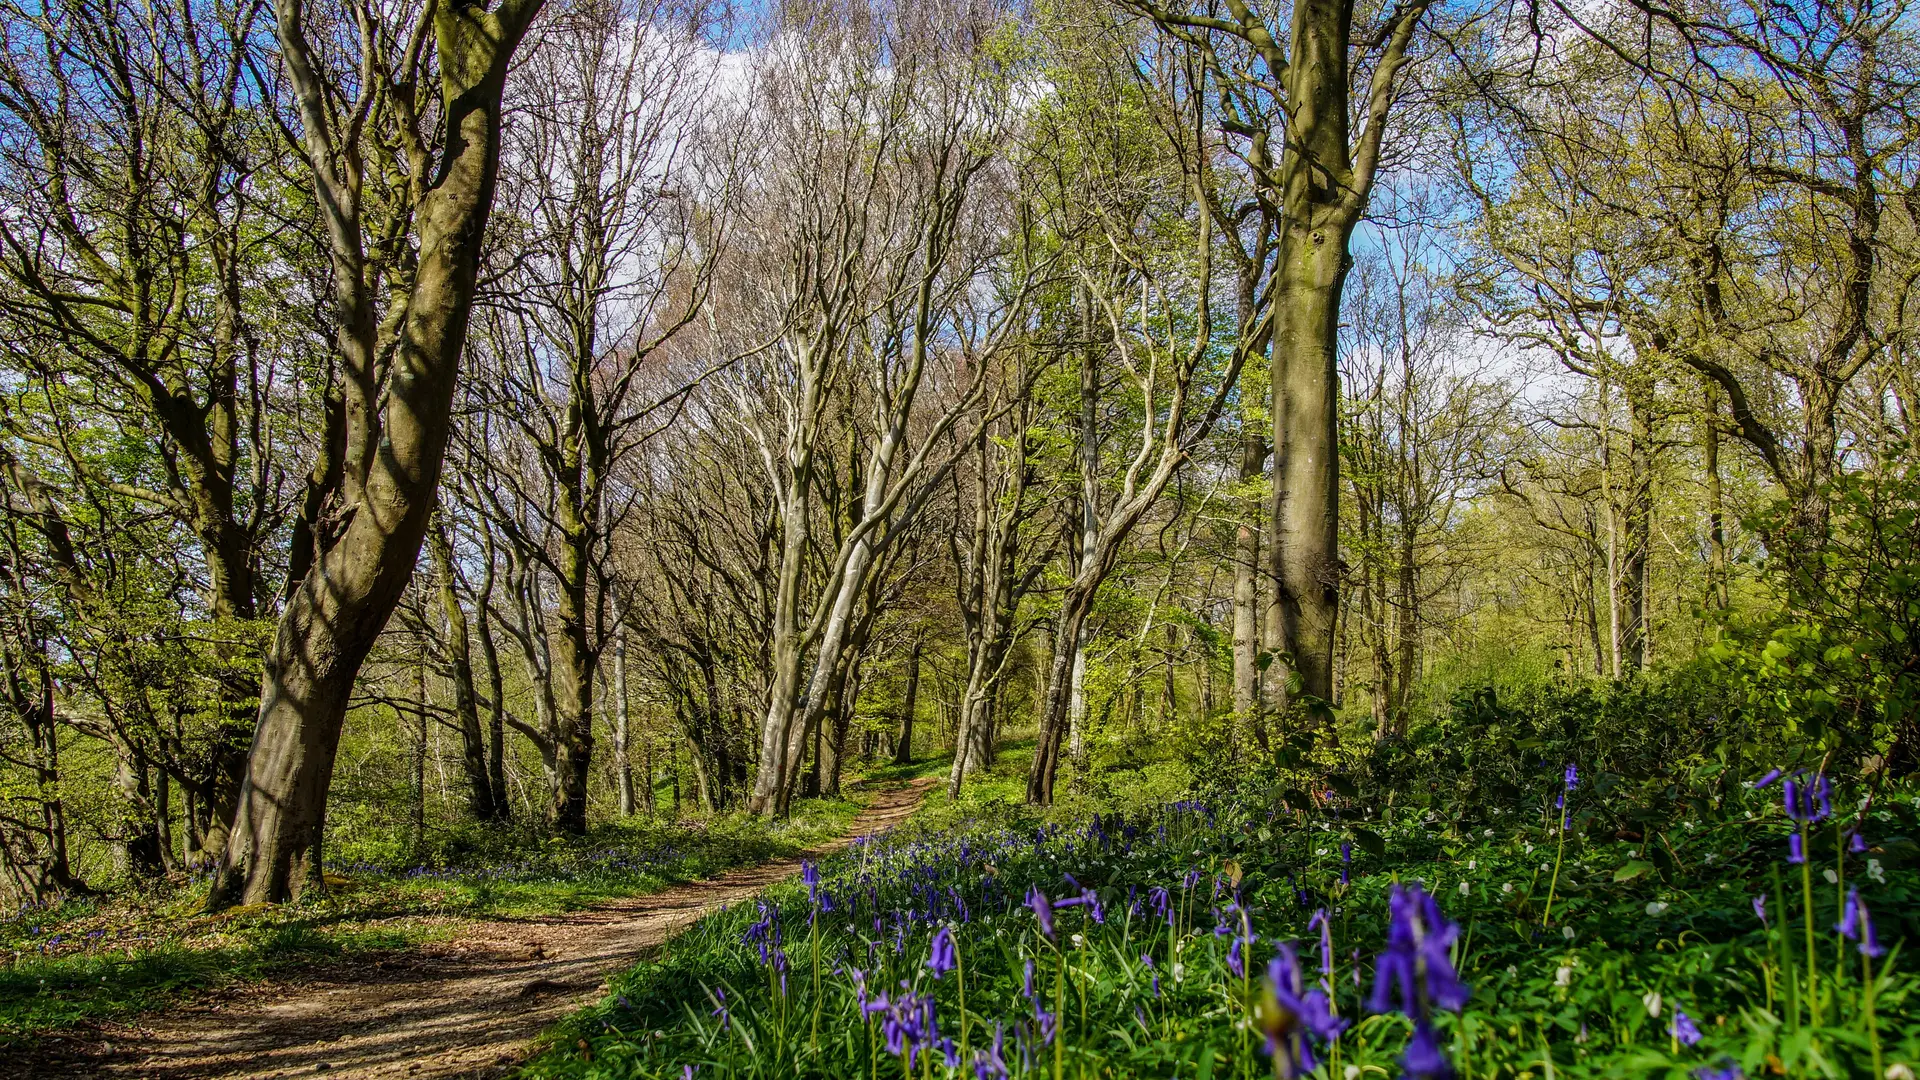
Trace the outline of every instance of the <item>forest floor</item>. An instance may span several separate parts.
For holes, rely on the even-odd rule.
[[[294,978],[240,986],[197,1003],[126,1023],[99,1023],[82,1032],[1,1053],[10,1076],[179,1080],[191,1078],[286,1078],[317,1075],[357,1080],[503,1076],[528,1055],[542,1031],[604,991],[608,977],[632,966],[700,917],[800,871],[798,858],[764,863],[661,892],[562,915],[476,921],[417,949],[302,971]],[[932,776],[884,787],[842,838],[814,849],[820,855],[906,820],[935,781]]]

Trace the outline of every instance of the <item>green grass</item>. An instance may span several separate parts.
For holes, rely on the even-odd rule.
[[[844,834],[861,804],[847,800],[809,800],[796,803],[790,820],[769,824],[735,814],[673,826],[637,820],[604,825],[579,838],[550,838],[514,831],[453,830],[423,860],[378,860],[366,855],[329,867],[327,894],[290,905],[259,905],[216,915],[202,914],[206,885],[200,880],[19,913],[0,923],[0,1048],[55,1029],[153,1011],[185,997],[318,964],[336,963],[454,935],[463,921],[559,914],[716,875],[734,867],[797,855],[822,841]]]

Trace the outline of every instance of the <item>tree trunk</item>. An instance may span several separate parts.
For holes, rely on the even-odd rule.
[[[430,534],[430,547],[439,588],[439,598],[446,624],[449,666],[454,692],[455,717],[462,743],[462,765],[467,787],[468,811],[477,822],[495,821],[499,811],[489,773],[487,747],[479,719],[470,651],[468,619],[455,590],[455,576],[450,547],[443,529],[435,527]]]
[[[586,831],[587,792],[594,741],[592,730],[594,686],[599,655],[592,642],[592,624],[597,622],[590,608],[599,598],[590,595],[591,553],[588,549],[591,530],[584,526],[566,527],[559,565],[555,626],[551,647],[555,708],[555,766],[558,783],[548,813],[548,824],[557,831],[578,834]],[[558,501],[565,506],[566,495]]]
[[[1027,786],[1027,802],[1037,805],[1051,805],[1063,738],[1065,734],[1071,669],[1077,651],[1074,646],[1081,633],[1085,618],[1085,603],[1070,592],[1063,604],[1054,635],[1052,658],[1042,698],[1038,703],[1040,712],[1037,741]]]
[[[151,796],[151,770],[147,761],[134,746],[123,743],[117,746],[116,785],[125,804],[117,847],[123,871],[134,877],[149,878],[160,875],[165,869],[160,833]]]
[[[1339,587],[1342,574],[1337,535],[1338,495],[1337,423],[1339,410],[1336,359],[1339,300],[1346,273],[1346,230],[1333,237],[1291,221],[1282,237],[1279,273],[1286,279],[1277,301],[1273,389],[1274,488],[1269,519],[1275,536],[1267,554],[1276,594],[1269,599],[1268,634],[1277,659],[1271,664],[1275,706],[1284,712],[1301,695],[1330,702]]]
[[[624,625],[618,625],[615,630],[614,649],[614,703],[615,709],[614,748],[619,816],[631,817],[636,811],[635,791],[630,756],[630,716],[626,648],[627,637]]]
[[[1233,664],[1234,724],[1239,735],[1234,739],[1236,755],[1245,737],[1250,735],[1265,755],[1268,748],[1266,729],[1261,715],[1259,655],[1260,651],[1259,610],[1260,537],[1258,497],[1249,496],[1241,500],[1241,515],[1236,529],[1233,592]],[[1263,475],[1267,453],[1265,437],[1251,423],[1245,425],[1240,440],[1240,484],[1250,489]]]
[[[894,765],[904,766],[912,765],[912,744],[919,683],[922,651],[922,640],[917,635],[909,653],[907,679],[904,694],[899,739],[895,746]]]
[[[487,530],[484,550],[485,568],[476,604],[477,633],[487,680],[490,703],[488,730],[487,773],[492,802],[498,820],[506,821],[510,815],[504,756],[506,717],[503,676],[493,631],[491,599],[496,579],[495,563],[496,554],[490,530]]]
[[[1394,734],[1403,738],[1409,731],[1408,705],[1417,664],[1417,655],[1420,627],[1417,566],[1414,527],[1410,522],[1401,521],[1399,531],[1395,624],[1398,649],[1397,676],[1392,685],[1391,715]]]
[[[1651,405],[1643,393],[1630,386],[1626,395],[1629,413],[1627,477],[1622,502],[1622,543],[1618,561],[1619,656],[1616,677],[1641,671],[1647,663],[1648,617],[1646,583],[1648,578],[1651,543],[1654,456]]]
[[[1707,392],[1706,408],[1701,426],[1703,462],[1706,484],[1709,554],[1707,584],[1708,604],[1723,609],[1729,606],[1728,560],[1724,519],[1724,495],[1719,460],[1719,433],[1717,421],[1716,395],[1711,386]]]

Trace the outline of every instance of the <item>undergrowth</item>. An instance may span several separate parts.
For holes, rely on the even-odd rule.
[[[1544,769],[1531,779],[1533,809],[1487,807],[1472,826],[1420,806],[1377,811],[1325,791],[1304,809],[1260,788],[1161,805],[1031,815],[1005,800],[1019,763],[1008,760],[957,807],[938,799],[924,820],[820,865],[816,879],[709,918],[614,984],[609,998],[564,1026],[527,1074],[542,1080],[719,1077],[1262,1077],[1682,1078],[1907,1076],[1920,1059],[1920,987],[1903,952],[1919,930],[1920,884],[1911,856],[1917,809],[1911,790],[1842,791],[1816,811],[1804,773],[1786,805],[1764,775],[1743,776],[1635,835],[1617,827],[1603,805],[1628,796],[1619,777]]]

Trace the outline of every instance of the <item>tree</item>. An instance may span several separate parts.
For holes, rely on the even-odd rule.
[[[811,739],[850,660],[848,649],[875,563],[911,526],[973,435],[950,438],[982,392],[992,354],[1011,342],[1039,268],[1026,248],[1023,222],[990,194],[1015,88],[992,45],[997,9],[853,7],[824,10],[783,28],[781,48],[768,50],[758,92],[773,173],[756,180],[751,215],[763,220],[740,244],[779,306],[771,345],[732,383],[736,414],[751,435],[776,494],[780,528],[771,653],[772,684],[759,734],[759,766],[748,808],[759,814],[785,814]],[[836,421],[858,439],[846,528],[826,551],[814,582],[807,573],[827,438]]]
[[[285,278],[300,279],[303,259],[265,220],[301,212],[274,193],[271,121],[257,75],[259,6],[180,0],[140,7],[79,0],[52,5],[0,6],[0,115],[9,130],[2,192],[16,212],[0,217],[0,304],[10,379],[41,391],[0,414],[5,433],[39,458],[15,463],[49,487],[121,501],[176,521],[200,562],[206,636],[218,642],[214,692],[221,704],[200,760],[167,761],[171,774],[197,799],[191,846],[214,854],[226,848],[245,762],[247,722],[255,709],[260,617],[272,614],[270,554],[286,508],[280,496],[287,391],[275,385],[280,353],[310,342]],[[62,581],[84,592],[116,568],[75,563],[62,569]],[[146,439],[145,453],[129,453],[123,441],[75,435],[105,420],[118,434]],[[94,622],[105,616],[75,592],[71,612]],[[81,544],[60,549],[82,560],[90,549]],[[156,754],[122,742],[127,755]]]
[[[1217,125],[1246,166],[1256,196],[1278,221],[1272,281],[1266,290],[1263,333],[1272,347],[1271,412],[1274,465],[1267,565],[1274,587],[1265,622],[1279,709],[1302,696],[1331,702],[1335,637],[1342,570],[1338,544],[1338,327],[1353,233],[1366,212],[1401,71],[1412,58],[1411,45],[1431,0],[1409,0],[1381,12],[1377,24],[1355,42],[1355,6],[1340,0],[1306,0],[1291,6],[1290,26],[1283,32],[1244,0],[1227,0],[1227,18],[1207,8],[1173,8],[1148,0],[1123,0],[1173,37],[1200,50],[1221,97]],[[1352,109],[1359,79],[1360,122],[1356,131]]]
[[[1050,804],[1063,749],[1084,726],[1087,626],[1095,602],[1119,561],[1125,541],[1211,431],[1226,407],[1248,352],[1236,347],[1222,366],[1212,351],[1213,222],[1205,207],[1207,161],[1212,151],[1197,112],[1208,89],[1193,66],[1177,56],[1154,67],[1149,87],[1119,91],[1097,71],[1086,102],[1067,101],[1057,115],[1058,158],[1077,168],[1048,179],[1062,186],[1048,195],[1056,216],[1049,229],[1073,245],[1077,302],[1065,310],[1076,321],[1078,361],[1073,431],[1080,495],[1069,581],[1062,590],[1054,622],[1050,667],[1039,711],[1039,736],[1026,788],[1029,803]],[[1116,367],[1133,430],[1126,439],[1110,439],[1100,423],[1108,362]],[[1102,129],[1115,115],[1131,121],[1133,130],[1111,139]],[[1104,483],[1104,448],[1118,453],[1117,479]]]
[[[391,20],[363,12],[347,45],[330,33],[310,37],[303,0],[276,0],[275,30],[285,74],[297,105],[301,152],[311,175],[328,242],[335,333],[326,441],[309,481],[289,560],[292,586],[264,664],[259,715],[232,838],[209,899],[209,907],[287,900],[320,882],[320,845],[335,752],[356,674],[407,585],[434,509],[458,373],[499,163],[503,96],[509,63],[543,0],[507,0],[492,11],[469,0],[438,0]],[[422,85],[438,87],[439,101],[419,100]]]
[[[517,467],[488,469],[497,482],[480,487],[492,525],[553,581],[554,616],[547,646],[551,724],[537,739],[552,765],[547,822],[563,831],[585,831],[596,679],[609,636],[606,552],[629,507],[617,497],[618,472],[681,387],[652,398],[638,375],[700,312],[732,202],[729,148],[701,135],[705,119],[699,92],[712,76],[716,53],[704,55],[699,23],[659,2],[577,0],[553,14],[526,51],[509,104],[527,118],[507,139],[507,237],[495,250],[502,270],[487,288],[478,343],[486,375],[468,385],[474,413],[500,419],[481,462],[510,461]]]

